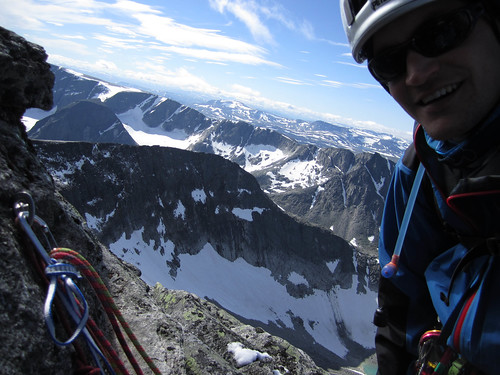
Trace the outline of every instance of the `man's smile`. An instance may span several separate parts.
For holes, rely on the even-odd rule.
[[[431,94],[426,96],[422,99],[419,101],[419,105],[425,106],[435,101],[443,98],[454,92],[458,89],[459,85],[457,84],[451,84],[437,90]]]

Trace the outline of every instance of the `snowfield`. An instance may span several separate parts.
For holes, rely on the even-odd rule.
[[[348,351],[339,337],[338,324],[342,323],[352,339],[366,348],[374,348],[375,327],[371,324],[373,312],[376,308],[376,293],[369,291],[365,294],[356,293],[357,276],[353,276],[353,287],[349,289],[335,288],[329,291],[315,290],[314,294],[298,299],[289,295],[285,286],[275,280],[268,269],[254,266],[239,258],[232,262],[220,256],[208,242],[197,255],[179,254],[180,266],[175,277],[170,276],[167,262],[173,260],[174,245],[171,241],[163,242],[155,250],[154,243],[145,243],[142,238],[144,228],[132,233],[129,239],[124,236],[109,246],[111,251],[124,260],[137,266],[142,272],[142,279],[151,286],[158,282],[167,288],[185,290],[204,298],[215,300],[226,309],[245,318],[271,323],[293,329],[292,317],[300,317],[304,322],[304,327],[317,343],[344,358]],[[297,284],[307,282],[302,276],[292,272],[287,278]],[[330,264],[331,273],[335,272],[335,267]]]

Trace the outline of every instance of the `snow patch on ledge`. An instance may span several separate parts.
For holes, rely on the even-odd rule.
[[[258,360],[263,361],[271,360],[273,358],[269,354],[246,348],[244,348],[242,343],[237,342],[232,342],[227,345],[228,352],[232,353],[236,362],[239,367],[245,366],[254,362]]]

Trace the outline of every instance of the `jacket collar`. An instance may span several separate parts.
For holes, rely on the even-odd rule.
[[[414,141],[417,149],[423,147],[431,149],[434,153],[436,158],[443,162],[458,166],[464,163],[470,163],[488,153],[493,149],[498,147],[500,136],[500,106],[498,106],[486,120],[474,128],[464,141],[457,143],[449,141],[441,141],[435,140],[427,134],[421,125],[417,125],[414,135]]]

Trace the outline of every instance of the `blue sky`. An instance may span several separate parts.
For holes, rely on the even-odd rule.
[[[354,63],[341,25],[338,0],[135,0],[0,0],[0,25],[11,30],[44,47],[49,55],[49,62],[93,74],[98,77],[120,77],[123,82],[137,83],[153,89],[173,92],[178,90],[208,97],[238,100],[250,106],[295,118],[326,121],[388,131],[398,135],[411,132],[412,120],[371,77],[364,65],[360,66]]]

